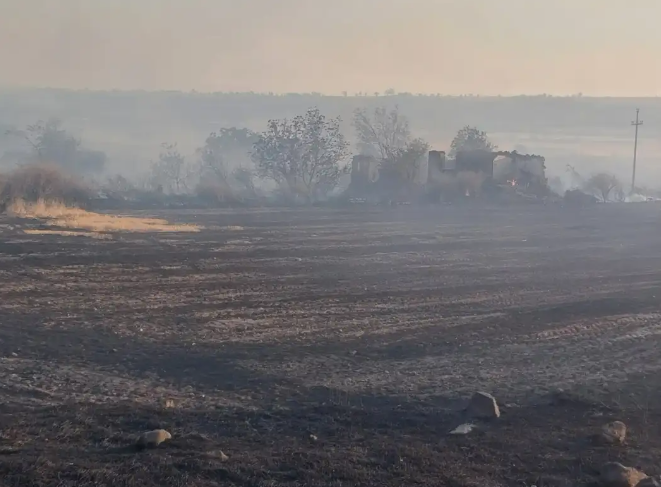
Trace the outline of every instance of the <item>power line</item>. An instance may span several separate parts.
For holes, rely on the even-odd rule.
[[[633,166],[632,175],[631,190],[631,194],[633,194],[635,189],[636,165],[637,155],[638,128],[640,126],[644,124],[642,120],[639,121],[639,110],[637,107],[636,112],[636,118],[635,122],[631,121],[631,125],[635,126],[634,152],[633,157]]]

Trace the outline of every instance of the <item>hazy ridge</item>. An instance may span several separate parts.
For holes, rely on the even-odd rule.
[[[530,96],[507,97],[445,96],[401,94],[386,96],[326,96],[319,94],[194,93],[130,91],[77,91],[46,89],[0,89],[0,127],[21,126],[51,117],[63,119],[67,129],[84,139],[87,145],[106,152],[110,157],[109,171],[133,171],[147,168],[150,159],[156,158],[161,142],[178,142],[183,152],[191,154],[209,133],[221,127],[235,126],[261,130],[269,118],[293,117],[311,106],[318,106],[326,115],[343,117],[346,134],[352,136],[351,117],[354,109],[365,106],[398,105],[402,113],[409,117],[416,135],[424,137],[436,148],[445,149],[458,129],[467,124],[486,130],[499,147],[546,155],[551,173],[563,172],[566,164],[571,163],[581,172],[611,171],[626,179],[630,176],[633,145],[633,128],[631,124],[639,107],[644,121],[639,140],[639,178],[651,187],[661,180],[661,171],[657,162],[661,151],[661,133],[655,128],[661,126],[661,98],[613,98]],[[0,152],[15,147],[17,142],[3,137],[0,141]]]

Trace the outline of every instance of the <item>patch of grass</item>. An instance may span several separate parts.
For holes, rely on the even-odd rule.
[[[186,224],[171,224],[164,219],[131,217],[127,216],[109,215],[91,212],[77,208],[68,206],[62,203],[40,200],[34,203],[28,203],[20,199],[11,203],[7,209],[8,214],[15,217],[41,219],[46,220],[48,225],[61,228],[86,230],[93,232],[199,232],[200,226]]]

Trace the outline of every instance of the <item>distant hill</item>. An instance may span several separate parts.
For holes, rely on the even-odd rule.
[[[222,127],[235,126],[261,130],[269,118],[294,117],[313,105],[329,116],[340,115],[344,121],[346,134],[352,138],[351,118],[354,108],[398,105],[402,113],[409,117],[415,134],[428,140],[434,148],[445,149],[458,129],[468,124],[487,131],[500,148],[545,154],[551,172],[562,173],[567,163],[573,164],[579,172],[612,171],[624,178],[629,178],[633,145],[633,127],[629,124],[635,116],[635,108],[640,108],[644,124],[640,131],[639,154],[639,174],[641,179],[661,185],[661,98],[609,98],[530,96],[506,97],[455,97],[402,94],[387,96],[325,96],[318,94],[299,94],[277,95],[246,93],[117,92],[74,91],[43,89],[0,90],[0,128],[24,125],[52,117],[60,118],[69,130],[83,138],[87,146],[106,151],[112,167],[124,172],[147,167],[149,160],[155,157],[162,142],[178,142],[183,151],[192,153],[210,132]],[[1,138],[0,153],[15,149],[17,141]]]

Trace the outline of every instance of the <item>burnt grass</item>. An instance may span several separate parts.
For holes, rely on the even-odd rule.
[[[109,239],[22,233],[37,221],[0,218],[0,486],[200,486],[223,485],[246,486],[522,486],[591,485],[600,464],[611,460],[661,475],[659,348],[661,328],[661,208],[654,204],[618,204],[579,209],[539,206],[504,208],[385,208],[149,212],[173,222],[203,224],[200,233],[115,234]],[[473,391],[494,393],[502,407],[500,420],[476,421],[477,429],[464,437],[447,433],[468,419],[463,410]],[[619,446],[601,444],[591,439],[604,423],[617,419],[629,425],[627,443]],[[139,433],[165,427],[174,437],[154,450],[136,451],[132,446]],[[162,407],[164,398],[174,400],[173,408]]]

